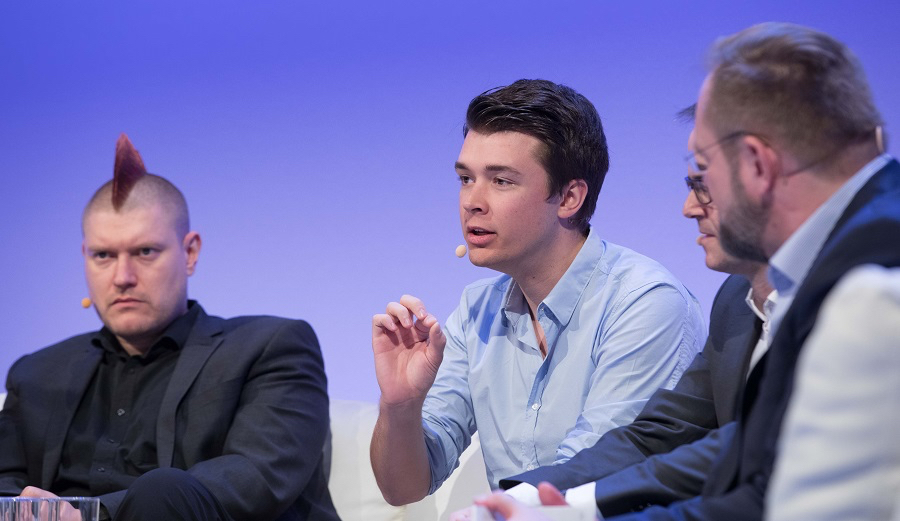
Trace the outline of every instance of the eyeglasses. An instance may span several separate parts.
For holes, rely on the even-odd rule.
[[[711,196],[707,187],[701,178],[705,169],[700,167],[697,163],[696,156],[712,149],[726,142],[741,136],[750,135],[758,135],[747,131],[740,130],[728,134],[718,140],[695,151],[687,155],[685,159],[688,167],[689,175],[684,178],[686,184],[689,189],[693,191],[698,201],[702,205],[706,205],[712,202]]]
[[[686,176],[684,180],[689,190],[693,191],[694,194],[701,205],[706,205],[712,202],[711,196],[706,185],[705,184],[702,179]]]
[[[712,149],[717,146],[724,144],[726,142],[741,136],[750,135],[758,135],[747,131],[739,130],[726,135],[718,140],[695,151],[689,154],[685,158],[690,173],[699,173],[703,171],[696,161],[696,156]]]

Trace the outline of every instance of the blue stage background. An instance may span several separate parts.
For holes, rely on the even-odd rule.
[[[377,400],[370,342],[371,316],[405,292],[420,296],[442,320],[455,308],[463,285],[492,274],[455,257],[452,250],[461,242],[453,164],[459,149],[465,107],[474,94],[522,78],[546,78],[572,86],[595,102],[608,133],[612,164],[592,223],[604,237],[658,259],[681,278],[708,309],[722,276],[703,267],[695,224],[680,216],[688,126],[674,121],[674,113],[693,102],[704,75],[704,52],[715,38],[765,20],[791,21],[823,29],[852,46],[864,64],[890,133],[900,118],[899,5],[896,1],[616,2],[471,2],[245,2],[156,0],[124,2],[1,2],[0,11],[0,271],[2,281],[0,375],[20,356],[68,336],[98,328],[96,315],[78,304],[86,294],[80,254],[80,213],[91,192],[112,175],[114,142],[120,132],[128,132],[152,172],[168,177],[185,192],[205,246],[189,291],[214,315],[273,314],[308,319],[320,335],[333,397]]]

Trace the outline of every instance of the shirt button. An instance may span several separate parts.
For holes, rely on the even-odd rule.
[[[538,403],[535,403],[531,405],[532,410],[537,411],[539,408],[540,407]]]
[[[535,469],[537,467],[533,464],[529,464],[528,466],[527,464],[526,470],[530,471]]]
[[[104,473],[105,472],[105,468],[103,467],[99,467],[98,470],[98,472]]]
[[[106,440],[110,443],[115,443],[115,440],[113,438],[109,438]]]
[[[124,409],[120,408],[116,411],[117,416],[121,416],[124,415],[126,411]]]

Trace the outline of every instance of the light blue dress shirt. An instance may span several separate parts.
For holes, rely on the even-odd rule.
[[[601,240],[592,230],[572,264],[536,311],[545,335],[549,354],[542,358],[525,298],[517,284],[507,275],[475,282],[464,289],[460,304],[445,324],[446,345],[443,362],[424,403],[423,423],[432,475],[431,493],[450,475],[477,428],[491,487],[496,488],[499,479],[541,466],[559,463],[595,443],[604,432],[631,422],[655,389],[673,387],[705,341],[706,333],[697,299],[669,272],[655,261],[625,248]]]

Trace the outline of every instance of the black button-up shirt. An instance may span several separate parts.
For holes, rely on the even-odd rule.
[[[130,356],[121,346],[113,334],[105,326],[91,340],[95,348],[103,350],[102,359],[77,409],[63,445],[58,475],[51,489],[63,496],[95,496],[125,489],[139,476],[158,467],[156,439],[156,426],[162,400],[178,358],[199,313],[199,308],[192,300],[189,304],[189,311],[171,323],[145,356]]]

